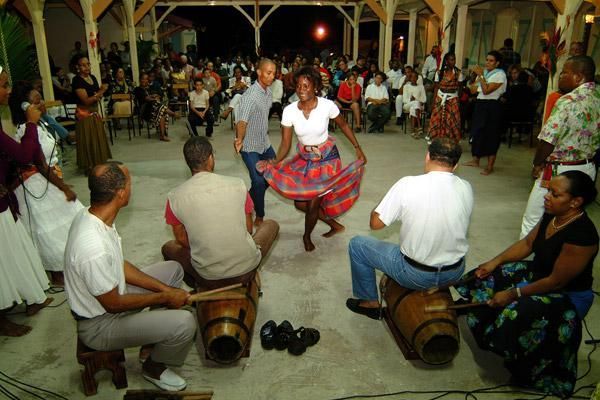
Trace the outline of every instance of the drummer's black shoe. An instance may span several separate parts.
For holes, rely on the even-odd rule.
[[[274,320],[269,320],[262,326],[260,330],[260,334],[261,344],[263,348],[269,350],[274,348],[275,344],[275,339],[277,330],[277,326]]]
[[[356,313],[361,314],[373,319],[377,320],[381,319],[380,307],[375,308],[371,308],[360,306],[360,299],[349,298],[346,302],[347,308]]]
[[[294,331],[293,327],[289,321],[285,320],[278,326],[277,326],[275,338],[274,347],[278,350],[285,350],[288,346],[291,336],[294,335]]]

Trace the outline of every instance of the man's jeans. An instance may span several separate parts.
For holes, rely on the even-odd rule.
[[[251,187],[249,191],[251,197],[253,201],[257,217],[263,218],[265,214],[264,208],[264,200],[266,189],[268,188],[268,184],[262,175],[260,175],[256,169],[256,165],[259,161],[272,159],[276,158],[276,154],[271,146],[263,153],[253,152],[247,152],[241,151],[240,153],[243,161],[248,169],[251,180]]]
[[[423,290],[451,283],[460,279],[464,271],[464,260],[461,266],[454,269],[442,272],[431,272],[423,271],[414,267],[407,262],[398,245],[378,240],[372,237],[360,236],[354,236],[349,243],[349,253],[351,265],[353,294],[355,298],[363,300],[378,300],[378,293],[375,269],[380,270],[402,286],[409,289]]]

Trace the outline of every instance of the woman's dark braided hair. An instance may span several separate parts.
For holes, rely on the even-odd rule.
[[[449,52],[444,55],[441,66],[439,70],[438,76],[436,81],[434,81],[438,83],[442,80],[445,70],[446,72],[447,66],[447,59],[449,56],[453,56],[456,58],[455,54]],[[455,64],[454,69],[457,73],[459,70]]]

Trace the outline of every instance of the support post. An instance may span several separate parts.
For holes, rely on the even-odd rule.
[[[54,100],[54,93],[47,46],[43,15],[44,11],[44,6],[45,0],[24,0],[31,16],[32,23],[39,68],[42,81],[44,97],[47,100]]]
[[[383,57],[384,59],[385,38],[385,30],[386,24],[385,26],[384,22],[380,21],[379,23],[379,27],[378,58],[378,63],[380,67],[380,68],[384,65]]]
[[[158,35],[158,27],[156,17],[156,11],[155,7],[153,7],[150,12],[150,25],[153,44],[153,48],[156,54],[160,54],[160,49]]]
[[[88,58],[90,63],[91,72],[97,79],[100,82],[101,75],[100,70],[100,62],[99,51],[97,43],[97,38],[98,32],[97,23],[93,13],[93,0],[80,0],[81,7],[83,12],[84,18],[85,31],[88,54]]]
[[[130,51],[130,58],[132,74],[132,79],[134,82],[138,82],[140,72],[138,60],[137,45],[137,40],[135,28],[134,14],[135,12],[135,0],[123,0],[123,3],[126,17],[125,21],[125,25],[127,29],[128,38]]]
[[[441,45],[444,53],[448,52],[450,44],[450,25],[455,10],[458,2],[458,0],[443,0],[443,15],[440,15],[442,26],[441,25],[442,33],[442,41]]]
[[[415,59],[415,51],[417,36],[416,31],[418,14],[418,10],[411,10],[409,13],[409,20],[408,43],[407,58],[406,63],[409,65],[414,65]]]
[[[354,16],[353,43],[353,48],[352,55],[355,61],[359,54],[359,36],[360,18],[363,8],[363,4],[359,5],[354,5]]]
[[[386,11],[387,17],[385,29],[384,47],[383,54],[383,62],[380,66],[380,68],[386,68],[383,66],[387,66],[387,62],[391,59],[393,43],[393,27],[395,12],[398,4],[398,0],[387,0],[386,5]]]
[[[466,30],[468,10],[468,5],[459,5],[457,15],[456,37],[455,48],[456,64],[459,68],[468,67],[463,65],[464,61],[464,53],[466,38]]]

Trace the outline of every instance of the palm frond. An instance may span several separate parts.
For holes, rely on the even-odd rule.
[[[15,82],[21,80],[33,80],[37,74],[37,61],[35,47],[27,31],[17,16],[6,11],[6,9],[0,9],[0,62],[3,67],[6,68],[10,78],[10,82]]]

